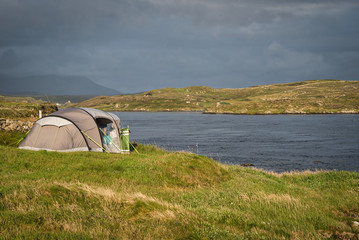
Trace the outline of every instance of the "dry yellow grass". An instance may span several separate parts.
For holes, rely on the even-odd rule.
[[[312,80],[310,81],[282,84],[277,84],[237,89],[215,89],[207,87],[199,87],[197,86],[177,89],[173,88],[158,89],[135,95],[123,95],[107,97],[105,96],[98,97],[84,101],[75,106],[90,107],[113,111],[197,111],[207,113],[250,114],[302,114],[325,113],[359,113],[359,81],[329,80]]]

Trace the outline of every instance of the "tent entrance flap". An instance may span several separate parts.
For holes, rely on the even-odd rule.
[[[101,118],[95,119],[98,126],[102,140],[103,147],[109,152],[116,153],[120,153],[121,151],[119,147],[120,143],[119,142],[119,135],[116,127],[114,122],[108,119]]]
[[[106,142],[106,145],[112,144],[120,153],[121,151],[121,150],[114,142],[115,139],[113,139],[104,132],[103,129],[99,128],[103,135],[104,141],[104,145]]]

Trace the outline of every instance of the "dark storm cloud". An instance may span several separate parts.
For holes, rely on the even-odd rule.
[[[9,69],[17,67],[20,63],[21,62],[19,58],[17,56],[14,50],[10,48],[9,49],[5,49],[0,55],[0,69]]]
[[[230,0],[107,0],[103,1],[85,0],[30,0],[0,0],[0,72],[12,75],[34,75],[49,74],[82,75],[90,78],[99,83],[124,91],[132,92],[169,86],[180,87],[191,85],[206,85],[214,87],[241,87],[262,84],[324,78],[357,79],[359,71],[355,64],[359,59],[359,30],[358,1],[320,1],[248,0],[244,1]]]
[[[341,1],[339,5],[336,1],[321,1],[321,3],[314,3],[303,1],[284,1],[280,0],[264,1],[201,0],[154,0],[150,1],[130,0],[107,0],[103,1],[85,0],[64,0],[60,1],[50,0],[0,0],[0,28],[2,35],[2,44],[33,44],[54,40],[61,42],[69,39],[81,41],[89,37],[101,37],[95,35],[99,31],[106,34],[117,33],[124,27],[140,27],[158,20],[166,21],[172,17],[187,18],[195,24],[201,24],[213,26],[244,26],[256,23],[267,23],[284,21],[292,16],[301,16],[305,17],[319,15],[325,16],[326,14],[337,13],[358,6],[357,1]]]

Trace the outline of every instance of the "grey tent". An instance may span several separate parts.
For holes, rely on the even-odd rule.
[[[120,145],[120,119],[114,114],[95,109],[85,108],[66,108],[50,114],[36,121],[33,127],[19,147],[21,149],[55,151],[68,152],[75,151],[114,152],[118,153],[121,152]]]

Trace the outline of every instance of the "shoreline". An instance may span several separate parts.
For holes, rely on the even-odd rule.
[[[110,112],[124,112],[155,113],[193,113],[215,115],[221,115],[219,114],[228,115],[358,115],[359,113],[359,112],[321,112],[301,113],[245,113],[225,112],[216,112],[196,111],[174,111],[170,110],[166,111],[166,110],[161,111],[141,110],[127,110],[123,111],[119,110],[105,109],[98,108],[98,109]]]

